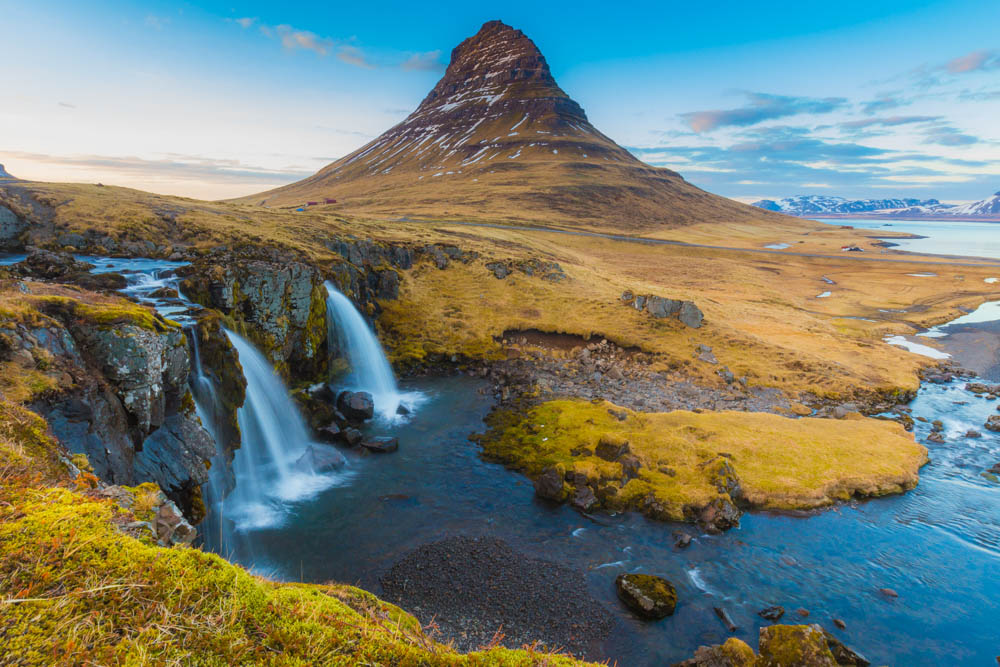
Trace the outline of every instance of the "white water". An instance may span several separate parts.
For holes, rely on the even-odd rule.
[[[418,394],[400,393],[392,369],[374,332],[352,302],[328,280],[325,284],[327,292],[327,316],[328,334],[332,342],[336,341],[347,359],[351,370],[344,384],[347,388],[368,392],[372,395],[376,414],[384,420],[394,420],[400,407],[404,403],[409,409],[419,398]]]
[[[288,391],[264,356],[249,342],[228,330],[227,335],[237,352],[247,381],[245,403],[238,411],[238,420],[241,433],[241,444],[234,457],[233,468],[237,482],[234,491],[223,501],[226,518],[234,523],[237,530],[248,530],[279,525],[289,509],[288,504],[305,499],[336,482],[341,477],[335,474],[319,474],[297,462],[312,443],[305,423],[289,396]]]

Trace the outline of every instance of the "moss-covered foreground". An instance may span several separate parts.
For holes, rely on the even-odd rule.
[[[720,499],[762,509],[804,509],[824,506],[840,500],[902,492],[917,484],[919,468],[927,461],[927,451],[896,423],[853,415],[847,420],[793,419],[765,413],[705,412],[638,413],[623,409],[603,401],[559,400],[539,404],[523,414],[509,411],[495,412],[489,419],[490,431],[479,439],[486,455],[536,477],[553,468],[564,475],[566,496],[583,483],[594,489],[600,504],[609,509],[635,508],[662,519],[694,521],[702,509]]]

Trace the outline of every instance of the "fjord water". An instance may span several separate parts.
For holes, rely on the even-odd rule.
[[[919,221],[896,219],[823,219],[819,218],[819,222],[837,226],[852,226],[859,229],[881,232],[899,232],[927,237],[916,239],[886,239],[898,245],[897,249],[906,251],[942,255],[995,258],[1000,260],[1000,223],[961,221]]]

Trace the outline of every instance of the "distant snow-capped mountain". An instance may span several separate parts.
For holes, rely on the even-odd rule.
[[[813,215],[819,213],[842,214],[865,213],[877,211],[915,207],[931,207],[942,206],[937,199],[920,200],[911,198],[869,199],[859,200],[850,200],[842,197],[815,195],[801,195],[776,201],[770,200],[762,200],[752,203],[753,206],[764,209],[794,215]]]
[[[991,197],[972,203],[956,205],[942,203],[936,199],[921,200],[910,198],[899,198],[852,200],[841,197],[817,195],[805,195],[777,200],[762,200],[752,203],[754,207],[801,217],[821,217],[825,215],[837,217],[878,217],[947,219],[952,218],[978,218],[1000,221],[1000,191]]]

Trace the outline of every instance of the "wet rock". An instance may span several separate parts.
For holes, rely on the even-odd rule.
[[[736,632],[738,628],[731,619],[725,609],[718,607],[712,607],[716,615],[726,627],[728,631],[732,633]]]
[[[564,476],[556,467],[549,467],[538,478],[534,480],[534,486],[536,495],[542,498],[559,502],[565,500],[568,494],[564,482]]]
[[[342,430],[336,423],[331,423],[319,429],[318,430],[318,436],[323,440],[329,442],[337,442],[341,440]]]
[[[21,275],[50,280],[62,279],[67,280],[86,274],[94,268],[93,264],[79,261],[68,252],[55,252],[37,248],[31,248],[25,259],[11,267],[11,270]]]
[[[974,429],[970,429],[965,433],[965,437],[970,438],[982,438],[982,433]]]
[[[372,395],[367,392],[358,392],[344,391],[337,397],[337,408],[345,417],[348,421],[355,422],[362,422],[371,419],[374,415],[374,404]]]
[[[759,649],[760,657],[759,664],[781,666],[836,667],[837,663],[828,645],[825,633],[820,625],[775,625],[762,627],[759,631]]]
[[[294,463],[295,467],[301,471],[306,472],[326,473],[340,468],[345,462],[344,456],[333,448],[310,444],[306,449],[302,456]]]
[[[681,549],[687,548],[692,543],[692,536],[686,532],[680,531],[675,531],[673,534],[675,547]]]
[[[842,666],[869,667],[871,663],[863,656],[847,646],[836,637],[824,629],[823,631],[827,644],[829,650],[833,656],[837,665]],[[846,627],[842,621],[838,624],[836,618],[833,622],[843,629]]]
[[[886,598],[895,599],[899,597],[899,595],[894,589],[888,588],[880,588],[878,592]]]
[[[842,630],[846,630],[846,623],[841,619],[837,618],[833,618],[832,621],[836,627]]]
[[[756,657],[752,648],[744,642],[735,638],[731,638],[721,645],[709,646],[701,646],[696,649],[694,656],[687,660],[674,664],[673,667],[754,667],[757,663]]]
[[[996,463],[990,468],[988,470],[989,473],[997,475],[1000,475],[1000,463]]]
[[[596,456],[610,462],[616,461],[625,454],[629,452],[629,445],[628,441],[614,434],[606,433],[600,437],[594,452]]]
[[[403,416],[411,414],[411,410],[402,404],[397,406],[396,413],[397,415],[401,415]]]
[[[591,488],[588,486],[585,485],[577,487],[571,502],[572,507],[585,512],[589,511],[598,505],[598,500]]]
[[[363,439],[363,434],[357,429],[351,427],[347,427],[341,433],[341,441],[350,447],[354,447],[360,444]]]
[[[361,447],[369,451],[376,453],[389,453],[397,451],[399,445],[398,438],[387,436],[379,436],[362,440]]]
[[[772,606],[758,611],[758,615],[765,619],[772,621],[780,620],[785,613],[784,607],[780,606]]]
[[[673,614],[676,604],[677,597],[675,588],[668,580],[658,576],[642,574],[620,574],[615,581],[616,589],[619,597],[626,606],[637,615],[646,619],[657,620]]]
[[[717,498],[701,509],[698,518],[698,522],[707,532],[720,532],[739,525],[740,511],[732,502],[723,498]]]
[[[988,430],[995,432],[1000,432],[1000,415],[991,415],[983,426]]]
[[[795,610],[796,614],[801,617],[804,618],[809,617],[810,613],[807,609],[803,608],[799,608]]]
[[[946,441],[944,437],[940,432],[932,432],[927,437],[927,441],[942,444]]]

